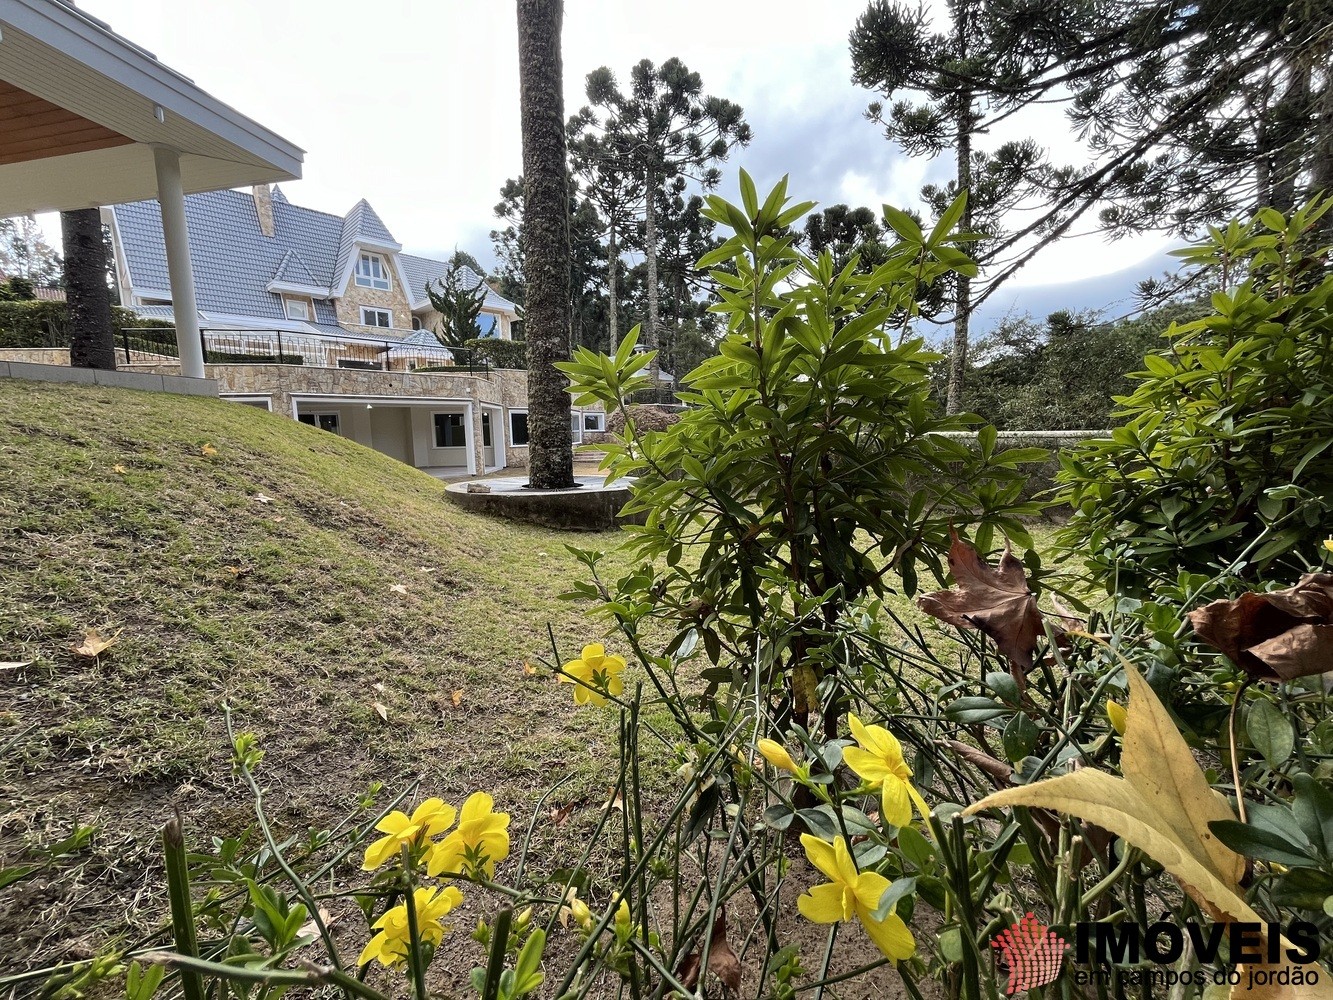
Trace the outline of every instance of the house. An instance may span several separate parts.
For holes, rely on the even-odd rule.
[[[447,271],[447,262],[407,253],[364,198],[342,216],[293,205],[276,186],[258,185],[249,190],[223,190],[186,197],[185,210],[199,321],[208,376],[219,381],[219,394],[349,437],[416,466],[443,475],[477,474],[527,462],[526,370],[495,370],[466,351],[444,349],[433,333],[441,319],[431,306],[425,287]],[[145,201],[105,208],[122,303],[146,320],[175,322],[158,203]],[[170,339],[147,328],[124,335],[122,366],[171,371]],[[482,336],[513,340],[518,314],[516,305],[488,287],[478,320]],[[605,427],[604,414],[592,408],[572,415],[574,438]],[[480,285],[484,279],[467,270],[464,281]]]

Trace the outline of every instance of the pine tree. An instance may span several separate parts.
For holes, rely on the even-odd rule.
[[[721,181],[717,166],[735,146],[748,144],[752,134],[741,107],[731,101],[704,94],[700,74],[691,71],[676,57],[658,66],[644,59],[631,69],[629,92],[621,91],[611,70],[605,66],[588,75],[587,92],[590,108],[602,116],[598,124],[603,134],[615,137],[616,148],[626,150],[644,184],[644,251],[646,268],[647,321],[642,342],[649,349],[659,346],[660,324],[658,201],[656,194],[679,177],[690,178],[706,191]]]
[[[447,348],[460,348],[468,341],[480,337],[481,331],[477,318],[485,301],[487,289],[482,276],[470,268],[455,254],[444,274],[433,282],[426,282],[425,291],[432,307],[441,317],[434,332],[441,345]]]

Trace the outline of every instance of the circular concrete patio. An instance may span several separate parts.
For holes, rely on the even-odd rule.
[[[451,483],[446,488],[446,496],[462,508],[475,512],[567,531],[600,531],[612,529],[622,522],[618,514],[628,500],[631,479],[617,479],[607,484],[602,476],[575,476],[578,488],[558,490],[532,490],[527,488],[528,476],[505,476]]]

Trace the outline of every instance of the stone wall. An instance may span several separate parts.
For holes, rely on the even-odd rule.
[[[391,310],[394,339],[401,339],[411,334],[412,317],[408,295],[402,287],[395,255],[381,252],[380,256],[386,261],[391,287],[388,291],[364,287],[356,283],[355,266],[342,296],[335,300],[336,312],[340,325],[358,334],[380,336],[390,332],[378,327],[366,326],[361,323],[360,306],[366,306]],[[354,250],[354,254],[359,256],[360,250]]]
[[[70,352],[68,348],[14,348],[12,349],[0,349],[0,361],[51,365],[70,366]]]

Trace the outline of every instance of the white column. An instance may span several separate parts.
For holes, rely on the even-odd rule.
[[[204,361],[198,319],[198,312],[189,249],[187,225],[178,151],[163,147],[154,147],[154,154],[159,202],[161,210],[181,373],[184,377],[204,378]]]

